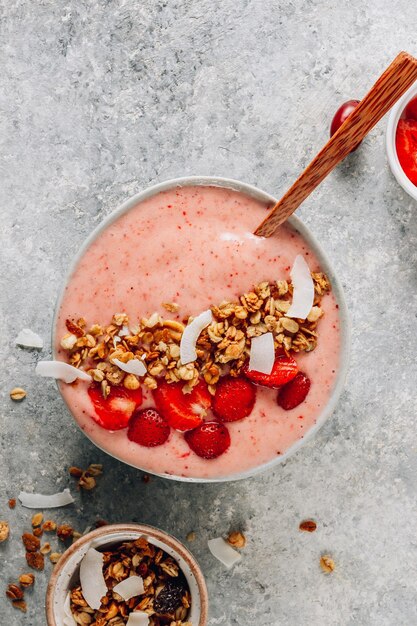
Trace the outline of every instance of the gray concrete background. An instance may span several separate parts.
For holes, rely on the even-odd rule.
[[[43,599],[50,566],[37,579],[26,616],[14,610],[4,595],[5,586],[26,569],[19,535],[29,525],[30,513],[19,506],[10,512],[6,501],[21,489],[47,491],[73,485],[65,469],[72,464],[104,463],[105,473],[96,492],[76,495],[77,505],[52,514],[82,530],[99,517],[112,522],[136,520],[161,526],[183,540],[190,529],[198,534],[192,548],[206,573],[210,596],[210,626],[317,625],[412,625],[417,623],[416,314],[417,206],[398,186],[387,168],[384,146],[385,123],[381,123],[358,150],[309,199],[299,213],[327,250],[344,284],[353,320],[352,362],[345,392],[336,412],[314,441],[274,472],[245,482],[215,486],[178,484],[155,478],[145,485],[140,473],[104,455],[84,438],[70,418],[52,382],[41,382],[33,376],[36,360],[50,357],[50,331],[55,299],[70,260],[90,230],[119,203],[151,183],[186,174],[210,174],[238,178],[280,195],[327,137],[329,121],[341,101],[363,95],[375,78],[401,48],[417,54],[416,8],[409,0],[340,3],[333,0],[166,0],[67,0],[0,0],[0,98],[2,319],[0,517],[10,520],[12,540],[0,546],[0,624],[44,625]],[[229,573],[209,555],[205,541],[240,526],[250,541],[240,564]],[[21,327],[31,327],[46,339],[42,353],[15,348],[14,339]],[[338,567],[332,576],[320,573],[319,557],[323,551],[332,554]],[[297,526],[304,517],[315,517],[319,525],[316,534],[300,534]],[[26,387],[28,395],[22,404],[12,404],[7,393],[15,385]]]

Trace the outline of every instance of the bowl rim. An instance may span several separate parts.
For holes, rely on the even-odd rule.
[[[388,116],[386,131],[386,141],[385,141],[387,156],[390,168],[399,185],[413,198],[417,201],[417,188],[409,179],[406,175],[399,161],[396,148],[396,131],[399,120],[405,107],[411,99],[417,95],[417,80],[405,93],[392,108]]]
[[[87,438],[98,448],[110,456],[141,471],[160,477],[182,482],[201,483],[215,483],[230,482],[256,476],[285,462],[303,446],[312,439],[334,411],[343,390],[348,370],[350,359],[351,322],[342,286],[327,255],[308,227],[293,214],[287,221],[302,237],[312,249],[322,268],[328,276],[332,285],[332,292],[339,307],[340,333],[340,355],[339,368],[330,398],[313,425],[302,438],[295,442],[284,454],[277,456],[263,464],[236,474],[211,478],[178,476],[173,474],[160,474],[127,462],[120,456],[109,452],[94,441],[79,425],[61,392],[59,382],[55,381],[62,398],[76,424]],[[148,187],[127,199],[100,222],[84,241],[72,261],[66,274],[56,302],[52,325],[52,348],[53,358],[56,358],[55,330],[60,307],[68,282],[79,261],[92,242],[109,226],[120,217],[143,201],[159,193],[176,187],[193,186],[213,186],[233,190],[247,195],[272,206],[277,201],[274,196],[252,185],[233,179],[214,176],[188,176],[167,180]]]
[[[99,528],[90,532],[78,539],[65,551],[52,571],[47,587],[45,599],[45,609],[48,626],[57,626],[54,613],[54,596],[57,584],[65,565],[72,556],[86,545],[97,539],[103,538],[107,535],[135,533],[139,535],[148,535],[152,544],[152,538],[165,544],[182,558],[188,565],[196,581],[200,606],[200,617],[197,626],[206,626],[208,618],[208,593],[205,579],[199,564],[193,555],[180,541],[170,534],[158,528],[146,524],[126,523],[110,524]]]

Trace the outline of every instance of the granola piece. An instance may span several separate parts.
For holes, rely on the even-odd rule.
[[[57,552],[54,552],[49,555],[49,561],[50,559],[51,563],[56,564],[59,560],[61,558],[62,554]]]
[[[299,530],[304,532],[308,532],[312,533],[313,532],[317,529],[317,525],[315,521],[310,519],[301,522],[299,526]]]
[[[40,545],[40,541],[37,537],[30,533],[24,533],[22,536],[22,540],[27,552],[35,552],[39,549]]]
[[[7,521],[0,521],[0,543],[1,543],[7,540],[9,536],[10,528],[9,530],[9,525]]]
[[[124,387],[129,390],[135,390],[139,388],[140,387],[140,383],[136,375],[132,374],[127,374],[124,379],[123,382]]]
[[[244,534],[240,531],[234,531],[228,534],[227,541],[232,547],[237,548],[244,548],[246,545],[246,538]]]
[[[35,528],[41,526],[43,519],[43,514],[40,512],[33,514],[31,522],[33,528]]]
[[[77,323],[76,324],[73,320],[67,319],[66,320],[66,327],[69,332],[69,333],[73,334],[78,338],[79,338],[83,337],[84,333],[84,331],[82,327]]]
[[[45,532],[53,532],[56,530],[57,526],[57,525],[54,521],[50,520],[46,520],[43,525],[42,527]]]
[[[9,584],[6,591],[6,595],[9,599],[14,600],[18,600],[22,599],[24,595],[24,591],[17,585],[13,583]]]
[[[180,308],[178,304],[176,303],[162,303],[162,306],[168,311],[172,313],[174,313],[178,312],[179,308]]]
[[[10,398],[14,401],[18,402],[22,400],[27,396],[26,392],[23,388],[19,387],[14,387],[10,392]]]
[[[27,611],[27,605],[25,601],[21,599],[22,600],[13,600],[12,603],[14,608],[18,609],[24,613],[28,612]]]
[[[43,555],[44,555],[48,554],[51,550],[51,547],[49,543],[45,543],[40,549],[40,553]]]
[[[72,333],[66,333],[61,339],[60,344],[63,349],[68,350],[72,350],[75,346],[77,342],[78,339],[76,335]]]
[[[26,574],[22,574],[19,578],[19,583],[21,587],[25,588],[29,587],[33,585],[35,581],[35,577],[34,574],[30,573],[24,573]]]
[[[324,573],[329,574],[333,572],[335,568],[335,563],[333,559],[333,558],[328,555],[322,555],[320,559],[320,566]]]
[[[57,527],[57,535],[60,540],[64,542],[69,539],[72,538],[73,534],[73,528],[68,524],[63,524]]]
[[[41,553],[37,552],[26,552],[26,560],[29,566],[34,569],[41,571],[44,569],[44,557]]]
[[[307,321],[311,323],[317,322],[323,314],[323,310],[318,306],[313,306],[308,316],[307,317]]]

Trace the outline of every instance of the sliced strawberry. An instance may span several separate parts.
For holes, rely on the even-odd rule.
[[[216,458],[225,452],[229,448],[231,440],[229,432],[226,426],[218,422],[205,422],[193,430],[186,432],[184,436],[190,448],[199,456],[205,459],[212,459]]]
[[[283,386],[279,391],[277,401],[279,406],[286,410],[290,410],[296,407],[304,401],[310,389],[311,383],[310,379],[303,373],[299,372],[292,381]]]
[[[256,384],[273,388],[277,388],[291,381],[296,375],[298,371],[298,367],[296,361],[290,356],[284,354],[276,357],[271,374],[264,374],[253,370],[249,370],[247,365],[244,367],[243,372],[247,378],[248,378]]]
[[[140,445],[148,447],[154,447],[164,444],[168,439],[170,432],[170,426],[155,409],[147,408],[147,409],[136,411],[132,416],[129,422],[127,435],[128,439]]]
[[[406,119],[408,119],[417,120],[417,99],[415,96],[407,105],[403,113],[402,117]]]
[[[396,150],[400,164],[406,175],[414,185],[417,185],[417,121],[409,119],[405,120],[401,118],[398,123],[396,134]]]
[[[101,392],[100,386],[95,384],[89,387],[88,393],[94,408],[94,413],[91,417],[102,427],[109,430],[118,430],[126,427],[130,418],[135,410],[142,402],[142,392],[140,388],[137,390],[128,390],[120,386],[115,386],[111,387],[110,395],[105,400]]]
[[[153,396],[157,408],[171,427],[180,431],[186,431],[197,427],[203,422],[208,410],[211,406],[212,399],[205,381],[200,380],[198,384],[192,389],[191,393],[184,394],[182,390],[184,383],[168,383],[165,381],[161,381],[153,392]]]
[[[227,376],[221,379],[217,385],[215,395],[213,401],[213,413],[220,419],[226,422],[231,422],[243,419],[249,415],[252,411],[255,403],[256,395],[256,388],[250,381],[242,377],[235,378]]]

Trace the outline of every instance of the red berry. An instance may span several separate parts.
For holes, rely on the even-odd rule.
[[[273,368],[270,374],[265,374],[252,370],[248,370],[248,364],[243,368],[243,372],[248,379],[257,384],[273,388],[277,388],[285,384],[294,378],[298,371],[298,366],[295,360],[290,356],[284,354],[277,357],[274,363]]]
[[[184,436],[190,448],[199,456],[205,459],[213,459],[218,457],[228,449],[231,441],[229,432],[226,426],[218,422],[205,422],[193,430],[186,432]]]
[[[310,389],[311,383],[309,378],[303,373],[299,372],[294,379],[282,387],[279,391],[277,401],[279,406],[286,410],[290,410],[296,407],[304,401]]]
[[[164,444],[168,439],[170,432],[170,426],[156,410],[151,408],[148,408],[134,413],[129,422],[127,435],[128,439],[140,445],[148,447],[154,447]]]
[[[340,127],[349,116],[356,108],[359,105],[360,101],[356,100],[349,100],[341,105],[335,114],[331,123],[330,132],[330,136],[333,136]],[[356,150],[360,143],[359,142],[352,151]]]
[[[109,396],[105,399],[102,395],[100,385],[93,384],[88,390],[89,396],[94,408],[94,412],[92,418],[102,427],[109,430],[118,430],[126,427],[130,418],[137,407],[141,405],[142,401],[142,392],[140,388],[137,390],[128,390],[120,386],[112,386]]]
[[[220,419],[226,422],[231,422],[243,419],[249,415],[252,411],[255,403],[256,395],[256,389],[250,381],[242,377],[237,378],[229,377],[224,377],[218,382],[213,402],[213,413]]]
[[[409,119],[409,120],[400,119],[396,131],[396,150],[400,164],[406,175],[414,185],[417,185],[417,121]]]
[[[192,389],[191,393],[183,393],[183,383],[168,383],[165,381],[161,381],[153,392],[153,396],[157,408],[171,427],[181,431],[186,431],[195,428],[201,424],[208,410],[211,406],[212,398],[208,390],[207,385],[204,380],[200,380],[198,384]]]

